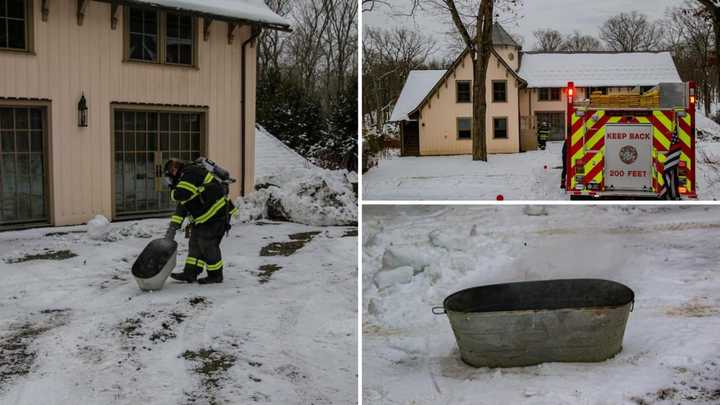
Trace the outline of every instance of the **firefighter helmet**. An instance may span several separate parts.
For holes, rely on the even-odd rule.
[[[186,165],[185,161],[175,158],[171,158],[165,163],[164,168],[164,178],[165,182],[168,187],[172,187],[176,185],[178,181],[181,176],[182,172]]]

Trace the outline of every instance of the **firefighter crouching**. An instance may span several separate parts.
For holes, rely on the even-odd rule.
[[[546,149],[546,143],[549,138],[550,134],[550,125],[546,122],[542,122],[538,128],[537,132],[537,136],[539,149],[544,150]]]
[[[166,235],[167,239],[174,239],[176,233],[186,218],[190,221],[187,227],[190,233],[189,249],[183,272],[170,274],[173,279],[190,283],[197,281],[201,284],[223,283],[223,264],[220,246],[221,240],[230,228],[230,217],[236,214],[237,210],[230,200],[227,194],[228,187],[219,180],[200,160],[196,162],[186,162],[176,159],[170,159],[164,166],[165,180],[171,190],[171,199],[177,202],[177,208],[171,219]],[[204,269],[208,270],[206,278],[197,279]]]

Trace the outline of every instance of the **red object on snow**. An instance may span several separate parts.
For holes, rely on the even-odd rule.
[[[498,201],[502,201],[504,200],[504,196],[500,194],[498,196],[497,194],[496,200]]]
[[[547,170],[548,168],[548,166],[546,165],[544,165],[544,169]]]

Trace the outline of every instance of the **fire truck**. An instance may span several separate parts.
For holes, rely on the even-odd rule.
[[[583,100],[575,100],[577,90],[571,81],[567,88],[565,163],[566,167],[565,188],[571,199],[590,198],[649,198],[692,199],[697,198],[696,182],[695,123],[696,95],[694,83],[662,83],[644,94],[604,95],[599,93],[591,94]]]

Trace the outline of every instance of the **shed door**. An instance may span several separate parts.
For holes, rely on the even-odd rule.
[[[45,109],[41,107],[1,107],[0,112],[0,227],[49,222],[47,195],[46,166],[47,168]]]
[[[204,136],[202,129],[203,114],[196,112],[174,112],[130,110],[114,110],[114,160],[115,168],[114,192],[115,217],[119,218],[152,216],[169,213],[175,209],[175,204],[170,198],[168,189],[162,181],[162,170],[164,162],[171,158],[177,158],[192,161],[203,154]]]
[[[403,123],[404,128],[402,142],[403,140],[403,156],[419,156],[419,127],[417,121],[407,121]]]
[[[560,141],[564,140],[565,136],[565,112],[536,112],[536,128],[543,122],[549,123],[551,127],[550,130],[550,140],[556,141]]]

